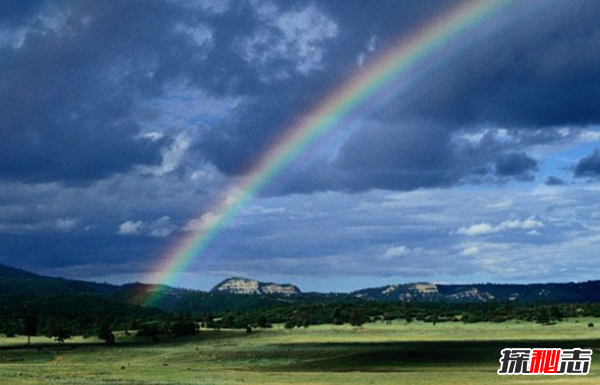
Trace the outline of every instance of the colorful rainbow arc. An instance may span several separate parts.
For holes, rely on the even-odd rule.
[[[220,232],[266,185],[320,138],[347,118],[352,116],[354,112],[399,77],[410,74],[410,70],[429,58],[435,59],[435,53],[462,36],[467,39],[464,32],[479,25],[500,9],[517,0],[477,0],[463,3],[453,10],[423,29],[419,31],[408,40],[404,40],[381,58],[347,82],[314,110],[302,118],[296,126],[290,129],[285,137],[262,156],[256,167],[237,185],[228,190],[220,202],[212,211],[213,215],[202,217],[199,222],[203,222],[200,228],[184,239],[168,254],[163,263],[150,278],[150,282],[160,282],[171,286],[180,273],[186,271],[190,264],[201,255],[214,240]],[[148,296],[147,304],[151,305],[161,298],[163,291],[159,290]]]

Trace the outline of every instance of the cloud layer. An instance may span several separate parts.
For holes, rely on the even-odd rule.
[[[238,182],[301,118],[324,103],[341,84],[360,74],[388,50],[457,5],[459,1],[379,2],[349,1],[307,2],[180,0],[114,1],[15,1],[0,2],[0,262],[61,274],[108,277],[117,270],[121,277],[144,276],[179,239],[207,224],[225,187]],[[267,186],[253,205],[231,223],[203,269],[208,275],[243,274],[364,275],[460,280],[477,279],[520,279],[523,266],[544,266],[538,278],[582,277],[600,267],[586,260],[585,269],[575,266],[572,255],[590,256],[597,243],[593,199],[600,174],[600,24],[600,2],[578,0],[569,2],[551,2],[532,11],[530,3],[517,3],[494,16],[500,30],[464,36],[435,60],[423,64],[411,87],[333,130]],[[543,263],[552,246],[562,256],[560,262]]]

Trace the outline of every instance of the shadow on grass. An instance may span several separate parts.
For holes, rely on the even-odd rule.
[[[50,361],[60,354],[60,350],[69,350],[73,352],[90,352],[106,353],[112,349],[127,348],[123,354],[133,357],[147,349],[176,348],[170,350],[178,353],[183,361],[210,363],[227,369],[261,372],[402,372],[439,368],[488,372],[499,365],[500,350],[509,347],[542,348],[590,348],[600,351],[600,340],[525,340],[517,342],[513,340],[481,341],[398,342],[378,343],[261,343],[259,334],[247,336],[239,332],[227,331],[210,331],[192,337],[176,339],[166,339],[155,345],[150,339],[130,337],[111,347],[95,341],[59,345],[54,343],[36,345],[34,349],[25,349],[23,345],[0,348],[0,364],[20,361],[26,363]]]
[[[459,368],[481,366],[483,370],[488,370],[489,366],[499,366],[500,351],[504,348],[512,347],[535,348],[571,348],[578,347],[585,348],[600,349],[600,340],[536,341],[523,341],[517,342],[511,341],[475,341],[383,343],[347,343],[299,344],[287,345],[288,350],[300,349],[304,351],[312,351],[312,359],[300,360],[288,365],[272,366],[264,369],[277,371],[328,372],[349,372],[353,371],[370,372],[411,371],[434,367],[453,367]]]
[[[131,336],[117,339],[117,343],[113,346],[109,346],[104,342],[93,339],[81,342],[71,342],[59,343],[49,340],[46,342],[36,342],[28,346],[22,342],[17,342],[0,346],[0,352],[5,351],[37,351],[50,349],[54,351],[96,348],[114,348],[125,347],[130,348],[154,346],[167,346],[223,340],[224,341],[237,338],[245,335],[240,332],[230,331],[211,331],[207,332],[202,332],[194,336],[183,337],[179,338],[167,336],[162,336],[156,343],[151,337],[141,337]]]

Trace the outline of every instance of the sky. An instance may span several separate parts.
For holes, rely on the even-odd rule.
[[[309,111],[324,103],[335,89],[367,69],[394,46],[455,8],[461,1],[422,0],[238,1],[217,0],[73,1],[8,0],[0,2],[0,263],[47,275],[115,283],[149,280],[172,250],[210,214],[220,194],[243,179],[261,157]],[[488,32],[484,21],[470,43],[434,66],[406,92],[388,99],[380,108],[360,114],[303,154],[277,177],[221,231],[213,243],[177,281],[178,286],[207,290],[226,277],[237,276],[298,284],[303,290],[346,291],[387,284],[423,281],[445,283],[587,281],[600,277],[600,26],[600,1],[549,1],[524,15],[509,7],[500,15],[508,21],[501,28]]]

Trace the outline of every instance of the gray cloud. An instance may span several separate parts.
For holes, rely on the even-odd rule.
[[[564,185],[567,183],[562,179],[554,176],[550,176],[546,179],[545,183],[546,185],[551,186],[559,186]]]
[[[516,176],[520,178],[527,179],[533,178],[532,172],[537,170],[538,166],[535,160],[527,155],[522,153],[510,153],[500,157],[496,162],[495,167],[495,171],[498,176],[506,177],[507,176]]]
[[[575,128],[600,121],[593,95],[597,78],[596,56],[586,53],[596,51],[600,32],[592,16],[600,11],[594,2],[582,2],[572,6],[555,5],[542,8],[527,17],[527,22],[514,22],[501,31],[503,36],[469,47],[469,54],[453,56],[418,82],[418,86],[407,95],[400,95],[387,106],[373,113],[350,139],[339,147],[336,159],[321,159],[319,164],[296,176],[288,176],[287,188],[280,188],[277,193],[309,192],[319,190],[357,191],[373,188],[400,190],[454,185],[465,182],[496,183],[501,179],[531,181],[538,168],[537,162],[527,153],[532,146],[566,141],[560,130],[565,123]],[[382,51],[396,40],[399,26],[386,19],[364,24],[357,23],[375,12],[397,14],[404,8],[386,2],[375,10],[365,4],[354,3],[349,7],[334,3],[325,8],[339,26],[341,36],[351,36],[364,42],[355,48],[341,44],[325,47],[336,55],[327,57],[327,65],[322,72],[330,76],[328,80],[318,74],[307,79],[292,76],[285,81],[285,91],[277,83],[267,86],[272,91],[237,107],[233,115],[203,137],[199,149],[225,174],[238,174],[252,168],[253,160],[280,137],[280,133],[293,124],[293,118],[308,110],[322,98],[323,84],[336,84],[330,79],[342,79],[358,69],[349,70],[348,63],[354,62],[375,35]],[[457,133],[501,126],[512,139],[508,142],[489,136],[477,143],[459,146],[453,141]],[[425,2],[423,8],[414,7],[404,10],[419,20],[424,8],[435,13],[433,4]],[[576,56],[581,62],[576,66],[566,66],[565,58]],[[307,101],[307,94],[315,97]],[[569,45],[574,38],[578,43]]]
[[[148,0],[144,1],[4,1],[0,7],[0,262],[97,277],[114,268],[124,275],[145,273],[201,214],[208,212],[223,189],[255,166],[261,155],[352,76],[360,73],[396,43],[456,5],[458,1],[378,2],[377,6],[365,1],[289,2]],[[489,37],[459,40],[443,61],[428,61],[413,86],[384,104],[338,126],[273,181],[258,199],[264,210],[244,211],[227,229],[229,236],[210,253],[205,269],[212,272],[244,269],[243,274],[260,275],[262,271],[329,275],[365,272],[377,276],[453,279],[457,277],[522,279],[510,266],[524,268],[544,261],[536,247],[556,246],[565,261],[544,270],[539,277],[562,277],[566,268],[571,277],[580,278],[597,268],[590,257],[583,272],[568,255],[593,255],[597,218],[589,207],[594,195],[578,184],[552,189],[532,183],[536,175],[550,175],[545,184],[556,185],[564,176],[551,151],[571,149],[581,159],[574,168],[575,176],[596,179],[600,162],[597,151],[585,158],[579,144],[597,141],[599,83],[600,5],[595,1],[551,2],[534,13],[516,12],[528,6],[519,2],[497,17],[526,15]],[[523,231],[497,231],[475,238],[457,234],[457,229],[483,223],[493,226],[533,217],[545,224],[534,235]],[[506,189],[514,179],[525,183],[528,195]],[[469,192],[468,183],[483,193]]]
[[[600,176],[600,150],[595,150],[592,154],[579,160],[579,161],[575,167],[574,173],[576,177],[588,177],[595,178]]]

